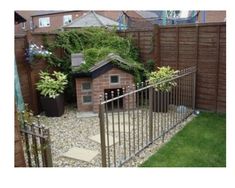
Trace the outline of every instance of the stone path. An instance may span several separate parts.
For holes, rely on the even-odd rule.
[[[73,158],[71,159],[81,160],[86,162],[90,162],[99,152],[98,151],[94,151],[81,148],[74,147],[70,149],[68,149],[70,150],[62,155],[64,157]]]
[[[91,140],[96,142],[100,144],[101,144],[100,134],[96,134],[98,135],[95,135],[88,138],[91,139]],[[112,146],[114,144],[113,139],[113,137],[111,136],[109,136],[109,146]],[[107,143],[108,138],[106,136],[105,138],[106,146],[108,146]],[[119,142],[118,141],[116,138],[115,143],[115,144]]]

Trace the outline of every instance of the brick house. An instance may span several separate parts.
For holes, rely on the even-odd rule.
[[[76,73],[74,74],[76,86],[76,90],[77,106],[78,111],[83,112],[90,111],[97,112],[99,111],[100,97],[107,93],[108,99],[112,98],[111,97],[111,91],[115,92],[114,93],[114,97],[117,96],[117,91],[119,88],[120,95],[124,93],[123,89],[125,89],[129,86],[133,86],[134,82],[134,77],[132,73],[125,70],[119,66],[122,64],[127,66],[131,65],[119,56],[112,54],[108,54],[107,58],[95,64],[94,66],[90,68],[88,73]],[[125,102],[121,100],[120,103],[120,108],[126,108]],[[136,100],[130,97],[130,104],[134,104],[133,100]],[[114,108],[116,107],[116,103],[114,101]],[[132,108],[132,106],[129,107]]]
[[[57,30],[61,29],[68,24],[73,22],[76,19],[82,16],[88,12],[90,11],[72,10],[70,11],[37,11],[33,12],[31,16],[32,21],[32,27],[34,32],[53,32]],[[118,22],[121,16],[127,23],[128,15],[139,18],[142,17],[135,12],[137,11],[116,11],[101,10],[97,11],[93,11],[100,15],[108,18],[114,21]]]
[[[226,11],[210,11],[206,10],[198,11],[194,11],[190,10],[192,11],[185,11],[183,12],[187,13],[186,17],[182,17],[174,18],[166,17],[166,25],[189,24],[198,23],[223,22],[227,21],[226,20]],[[137,10],[139,11],[122,11],[125,15],[127,21],[128,29],[141,29],[145,28],[152,29],[154,25],[155,24],[162,25],[163,23],[163,13],[167,11],[143,11]]]
[[[207,10],[203,11],[199,11],[197,22],[200,23],[204,23],[219,22],[225,22],[226,20],[226,11],[210,11]]]
[[[66,25],[63,27],[65,30],[70,29],[74,29],[86,27],[103,27],[107,28],[117,26],[119,25],[119,23],[109,18],[96,13],[95,11],[90,11],[86,13],[78,18],[74,20],[70,23]]]
[[[39,11],[36,13],[32,14],[33,29],[34,32],[52,32],[56,30],[60,29],[67,24],[71,23],[73,20],[83,15],[86,11],[81,11],[76,10],[72,11]]]
[[[82,16],[88,12],[90,11],[74,10],[70,10],[72,11],[35,11],[31,16],[33,28],[34,33],[35,32],[53,32],[60,29],[66,25],[73,22],[73,20],[74,20]],[[104,10],[95,11],[95,12],[100,15],[108,18],[114,21],[118,21],[119,18],[123,11],[112,11]]]
[[[31,30],[35,32],[52,32],[59,29],[88,12],[89,11],[73,10],[68,11],[16,11],[21,15],[28,21],[22,23],[15,26],[15,33],[20,34],[25,34],[26,31]],[[95,12],[108,18],[118,22],[122,19],[121,23],[125,22],[128,26],[128,28],[152,28],[154,23],[159,19],[161,23],[161,15],[163,11],[116,11],[100,10]],[[195,11],[199,14],[196,14],[196,22],[202,23],[215,22],[224,22],[226,19],[226,11]]]
[[[15,35],[25,35],[27,31],[30,31],[31,29],[32,23],[31,19],[31,15],[32,15],[37,11],[22,11],[18,10],[20,11],[16,11],[14,12],[25,18],[25,21],[24,21],[20,23],[15,25]]]

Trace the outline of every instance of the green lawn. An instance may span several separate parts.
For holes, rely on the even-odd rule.
[[[226,167],[226,115],[213,113],[203,112],[179,132],[173,138],[141,165],[141,167]]]

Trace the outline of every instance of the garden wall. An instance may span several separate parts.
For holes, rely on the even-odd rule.
[[[154,29],[146,30],[119,32],[119,35],[125,37],[132,36],[137,47],[139,47],[141,61],[145,63],[147,60],[152,59],[156,62],[156,66],[164,66],[168,65],[176,69],[181,69],[195,65],[197,66],[197,76],[196,99],[196,108],[213,111],[222,112],[226,112],[226,23],[222,23],[216,23],[200,24],[196,25],[192,24],[188,25],[157,26]]]

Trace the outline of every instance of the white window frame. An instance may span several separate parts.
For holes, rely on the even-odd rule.
[[[82,95],[82,104],[89,104],[87,105],[92,104],[92,95]],[[91,101],[89,102],[84,102],[84,97],[89,97],[90,96],[91,97]]]
[[[21,27],[24,31],[26,27],[26,22],[22,22],[24,23],[21,23]]]
[[[110,75],[109,78],[109,83],[112,85],[116,85],[120,84],[120,75],[116,74],[112,74],[114,75]],[[117,76],[118,78],[118,82],[117,83],[113,83],[111,79],[112,76]]]
[[[88,81],[86,82],[82,82],[81,85],[81,91],[84,92],[88,92],[92,91],[92,83]],[[87,84],[88,82],[90,85],[90,89],[85,89],[83,88],[83,84]]]
[[[39,18],[39,26],[40,28],[43,28],[43,27],[50,27],[50,17],[41,17],[41,18]],[[40,23],[42,22],[42,20],[47,20],[48,24],[45,25],[45,24],[43,24],[41,25]],[[49,24],[49,25],[48,24]]]
[[[72,15],[64,15],[63,18],[63,25],[66,25],[71,23],[72,21]],[[68,22],[68,20],[71,20],[71,22]],[[67,22],[69,23],[66,23]]]

